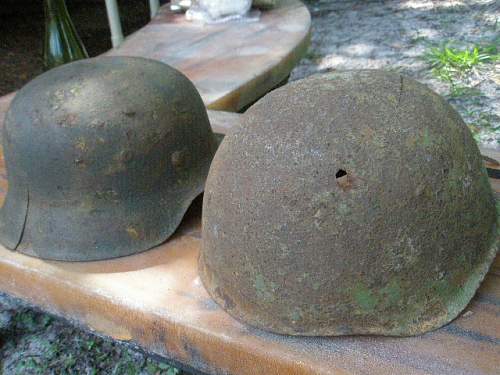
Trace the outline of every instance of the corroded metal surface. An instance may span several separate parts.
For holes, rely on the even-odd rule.
[[[192,83],[178,71],[157,61],[126,57],[102,57],[73,63],[51,70],[32,81],[17,93],[6,116],[3,132],[3,144],[9,181],[9,191],[1,212],[0,240],[5,246],[23,253],[49,259],[77,261],[115,258],[146,250],[164,241],[175,231],[192,200],[202,192],[209,165],[217,147],[217,142],[211,130],[204,104]]]
[[[446,101],[423,85],[398,74],[379,71],[352,72],[319,75],[287,85],[268,94],[242,115],[242,125],[224,139],[211,166],[204,197],[203,218],[203,248],[200,260],[200,276],[213,298],[232,315],[254,326],[280,333],[299,335],[348,335],[355,334],[416,335],[438,328],[454,319],[470,301],[497,253],[497,219],[494,199],[477,146],[465,124]]]
[[[500,258],[497,259],[474,299],[460,318],[443,328],[425,335],[411,338],[349,337],[327,338],[287,337],[267,333],[244,325],[232,318],[213,302],[201,284],[198,276],[197,263],[201,241],[200,203],[198,198],[196,205],[190,209],[176,234],[166,243],[147,252],[113,260],[84,263],[49,262],[19,254],[0,247],[0,291],[19,297],[51,313],[61,316],[100,334],[141,346],[144,350],[210,374],[254,375],[259,374],[273,375],[390,374],[433,374],[437,375],[496,374],[500,364]],[[7,182],[0,152],[0,202],[4,199]]]
[[[145,27],[132,35],[117,49],[110,50],[107,55],[147,57],[168,63],[177,68],[191,79],[200,93],[206,106],[224,110],[237,110],[253,102],[287,77],[295,64],[306,52],[310,36],[310,15],[305,6],[298,0],[286,0],[281,2],[277,8],[263,13],[259,22],[245,24],[231,23],[220,25],[201,26],[185,21],[184,15],[176,15],[168,10],[168,4],[162,8],[159,14]],[[23,218],[22,212],[27,210],[27,206],[11,210],[20,214],[13,226],[19,228]],[[0,111],[13,98],[12,94],[0,99]],[[9,244],[13,247],[21,233],[11,233]],[[12,215],[8,220],[16,219]]]

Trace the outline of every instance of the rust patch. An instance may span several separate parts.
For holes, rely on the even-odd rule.
[[[71,127],[76,125],[79,121],[78,115],[75,113],[68,113],[60,118],[57,122],[60,126],[65,127]]]
[[[207,182],[203,211],[203,252],[200,258],[200,277],[212,297],[234,317],[259,328],[282,334],[320,336],[356,334],[402,336],[417,335],[437,328],[453,320],[472,298],[497,251],[496,232],[497,220],[493,197],[476,144],[465,124],[447,102],[416,81],[383,71],[352,71],[315,76],[291,83],[268,94],[242,115],[241,125],[225,137],[212,164]]]
[[[344,191],[348,191],[349,190],[353,187],[354,177],[343,169],[339,169],[336,173],[335,176],[337,185]]]
[[[86,261],[118,257],[144,251],[164,241],[173,234],[192,200],[202,191],[210,163],[218,144],[210,126],[203,101],[193,84],[181,73],[168,65],[156,61],[133,57],[100,57],[67,64],[46,72],[22,88],[11,105],[4,130],[9,142],[7,162],[11,181],[8,194],[14,201],[27,199],[16,191],[24,191],[27,184],[33,197],[19,247],[23,253],[47,259],[74,261]],[[9,233],[19,233],[20,221],[8,220]],[[189,116],[181,116],[172,105],[180,100]],[[145,114],[138,123],[138,113],[133,108],[141,108]],[[95,79],[86,79],[90,65]],[[47,104],[46,97],[55,99]],[[187,158],[197,161],[190,165]],[[78,89],[64,90],[76,85]],[[58,120],[64,127],[54,125]],[[65,212],[55,215],[51,211]],[[11,218],[16,212],[8,212]],[[17,152],[21,149],[32,152]]]
[[[141,239],[143,237],[142,235],[136,228],[132,227],[127,227],[127,229],[126,230],[130,237],[134,239],[135,240]]]

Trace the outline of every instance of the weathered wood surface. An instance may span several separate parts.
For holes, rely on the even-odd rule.
[[[199,91],[208,108],[230,111],[236,111],[250,104],[283,81],[306,51],[309,43],[311,22],[307,8],[299,0],[282,0],[279,7],[262,13],[259,22],[234,22],[219,24],[205,25],[186,21],[183,14],[174,14],[169,9],[168,4],[162,7],[159,13],[148,25],[126,38],[125,42],[115,49],[110,50],[106,55],[139,56],[155,59],[170,64],[178,69],[191,79]]]
[[[207,110],[209,119],[212,129],[215,133],[222,134],[226,134],[233,128],[238,124],[239,120],[240,114],[231,112]]]

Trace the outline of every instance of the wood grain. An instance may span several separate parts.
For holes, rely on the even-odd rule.
[[[208,108],[229,111],[238,111],[262,96],[283,81],[306,51],[309,44],[311,23],[309,11],[299,0],[280,1],[279,7],[262,13],[259,22],[234,22],[219,24],[205,25],[186,21],[183,14],[175,14],[170,11],[168,6],[163,6],[151,23],[128,37],[120,47],[110,50],[106,55],[121,56],[139,56],[155,59],[169,64],[183,72],[195,84]]]

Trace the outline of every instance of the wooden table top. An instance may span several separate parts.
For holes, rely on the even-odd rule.
[[[118,48],[110,50],[106,55],[123,56],[139,56],[155,59],[166,63],[180,70],[195,84],[208,108],[230,111],[237,111],[255,101],[287,78],[293,68],[306,51],[309,44],[311,21],[307,8],[298,0],[282,0],[279,7],[268,11],[262,11],[259,22],[234,22],[206,25],[186,21],[183,14],[174,14],[169,9],[168,4],[161,7],[160,11],[148,25],[129,36]]]

